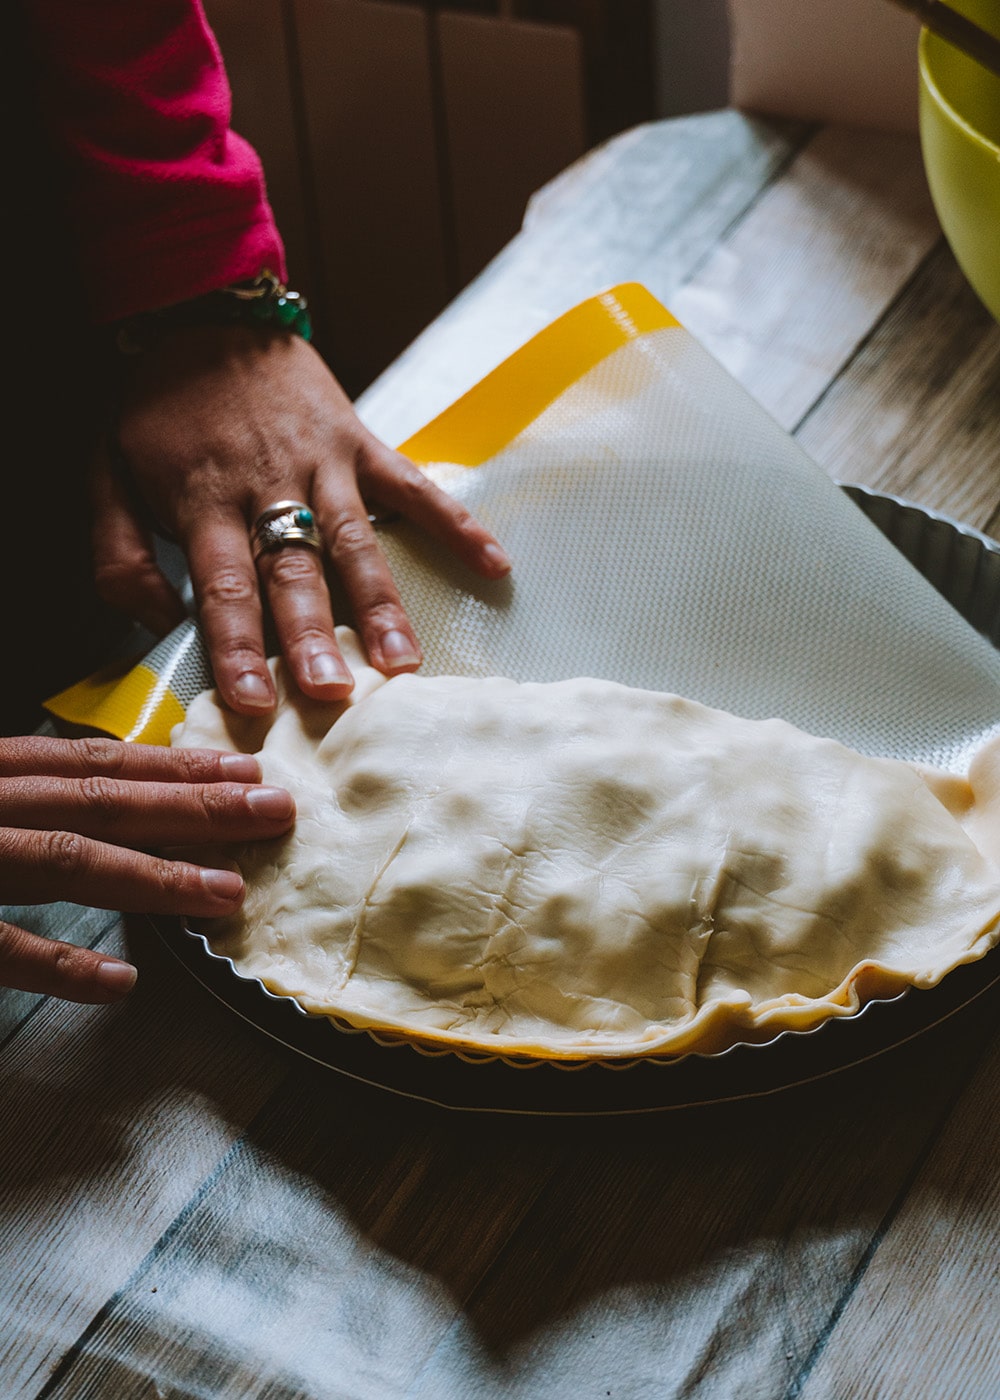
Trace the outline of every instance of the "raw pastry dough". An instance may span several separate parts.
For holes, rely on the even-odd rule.
[[[1000,743],[982,750],[967,780],[922,773],[899,761],[867,758],[777,720],[746,721],[680,698],[589,679],[539,685],[496,679],[398,677],[388,682],[366,665],[352,632],[339,633],[358,683],[351,701],[332,707],[304,700],[275,665],[281,696],[277,719],[249,721],[221,711],[212,692],[196,699],[174,742],[259,750],[266,781],[290,787],[298,804],[298,822],[288,837],[233,852],[249,888],[241,913],[207,929],[213,948],[273,991],[295,997],[307,1009],[426,1043],[544,1058],[612,1058],[718,1049],[854,1012],[867,1000],[913,985],[931,986],[956,965],[981,957],[1000,937]]]

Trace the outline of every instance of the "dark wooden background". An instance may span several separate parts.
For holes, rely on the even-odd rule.
[[[261,153],[278,222],[286,240],[291,278],[312,299],[318,344],[351,394],[359,393],[516,232],[529,195],[592,145],[654,115],[653,35],[650,0],[464,0],[460,3],[388,3],[384,0],[260,0],[251,7],[233,0],[210,0],[206,7],[227,61],[234,93],[234,125]]]

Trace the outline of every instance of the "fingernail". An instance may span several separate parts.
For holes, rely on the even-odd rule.
[[[239,898],[243,891],[243,882],[241,876],[236,872],[218,869],[201,869],[201,879],[204,887],[209,894],[225,902],[230,903]]]
[[[419,665],[421,658],[410,639],[399,630],[391,630],[381,635],[380,643],[383,657],[386,663],[395,667],[409,665]]]
[[[135,967],[123,961],[115,959],[105,959],[97,967],[94,976],[97,983],[106,990],[122,994],[128,992],[134,985],[138,975]]]
[[[267,709],[271,708],[273,700],[269,684],[261,675],[255,672],[245,672],[236,679],[233,688],[234,693],[241,702],[254,708]]]
[[[257,759],[251,755],[243,754],[224,754],[219,761],[220,770],[227,780],[236,782],[255,783],[260,781],[261,775],[260,765]]]
[[[484,562],[494,569],[509,572],[513,566],[509,557],[500,546],[492,543],[484,546],[481,556]]]
[[[353,678],[348,668],[331,653],[319,653],[310,658],[307,669],[310,681],[315,685],[319,686],[335,684],[352,684]]]
[[[246,801],[254,814],[268,819],[283,820],[291,817],[294,811],[294,803],[291,794],[283,788],[261,786],[250,788],[246,794]]]

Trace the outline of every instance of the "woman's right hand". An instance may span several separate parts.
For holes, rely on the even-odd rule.
[[[113,471],[105,453],[94,472],[94,559],[98,589],[105,601],[162,635],[184,618],[183,607],[157,565],[145,521],[150,516],[179,543],[188,560],[199,617],[219,694],[234,712],[257,717],[273,710],[276,699],[265,648],[263,620],[266,605],[294,680],[306,696],[329,704],[345,698],[354,682],[337,642],[326,568],[340,580],[371,665],[388,677],[417,669],[421,659],[419,643],[368,515],[370,510],[398,513],[486,580],[507,576],[511,563],[493,535],[414,464],[373,437],[317,350],[297,335],[260,325],[179,327],[130,360],[118,427],[118,444],[127,473]],[[313,513],[324,551],[295,547],[266,552],[254,563],[251,535],[260,513],[285,500],[299,502]]]
[[[170,749],[99,739],[65,740],[34,736],[0,739],[0,905],[27,905],[66,901],[127,912],[215,917],[231,914],[242,902],[245,887],[238,873],[150,855],[149,849],[274,838],[288,830],[294,819],[294,799],[283,789],[260,786],[260,767],[253,756],[192,749]],[[40,937],[20,927],[0,921],[0,986],[53,995],[77,1002],[97,1003],[117,1000],[131,989],[137,972],[130,964],[96,951]]]

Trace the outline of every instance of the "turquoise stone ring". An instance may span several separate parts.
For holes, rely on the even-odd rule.
[[[274,552],[289,546],[297,546],[309,548],[321,553],[324,544],[312,510],[304,503],[292,500],[276,502],[259,514],[251,527],[251,544],[255,564],[265,554]]]

